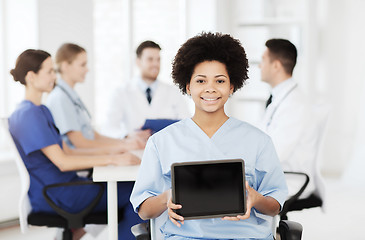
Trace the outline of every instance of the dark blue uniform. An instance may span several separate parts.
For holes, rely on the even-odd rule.
[[[45,200],[42,194],[43,187],[50,184],[79,181],[86,181],[87,179],[77,175],[75,171],[61,172],[43,153],[41,149],[51,145],[58,144],[62,149],[62,139],[57,128],[54,123],[53,117],[47,107],[43,105],[38,106],[29,101],[25,100],[19,104],[19,105],[13,114],[9,117],[9,129],[19,152],[25,164],[30,176],[30,187],[28,193],[33,212],[44,212],[55,213]],[[84,208],[96,195],[98,191],[98,186],[82,185],[84,186],[65,187],[54,189],[48,193],[54,201],[66,211],[74,212],[78,212]],[[135,224],[142,221],[133,210],[129,201],[129,197],[133,187],[133,182],[122,182],[118,184],[118,208],[124,208],[124,215],[123,219],[119,224],[119,239],[134,239],[130,231],[130,227]],[[105,191],[103,197],[93,211],[97,212],[106,211],[107,201]]]

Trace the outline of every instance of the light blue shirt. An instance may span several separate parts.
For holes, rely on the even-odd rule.
[[[273,197],[282,206],[287,196],[287,188],[284,175],[270,137],[256,128],[246,123],[233,118],[228,119],[210,139],[192,119],[188,118],[167,127],[163,130],[151,136],[147,143],[138,176],[131,197],[131,202],[136,212],[141,203],[149,197],[158,195],[171,188],[171,164],[176,162],[197,161],[241,158],[245,161],[246,179],[251,187],[263,195]],[[179,228],[166,218],[161,230],[167,239],[197,238],[210,239],[273,239],[271,231],[271,217],[261,214],[252,208],[250,219],[238,221],[226,221],[219,218],[192,220],[188,220]]]
[[[54,90],[49,94],[47,98],[46,105],[50,110],[53,116],[56,125],[60,132],[64,140],[70,147],[74,147],[70,140],[68,139],[66,134],[71,131],[78,131],[82,132],[83,136],[88,139],[94,139],[94,132],[91,123],[91,117],[88,111],[78,95],[75,90],[70,87],[66,82],[61,79],[58,79],[57,84]]]

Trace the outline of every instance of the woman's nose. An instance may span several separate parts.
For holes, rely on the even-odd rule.
[[[215,92],[216,90],[214,86],[214,84],[210,83],[209,82],[206,86],[205,92]]]

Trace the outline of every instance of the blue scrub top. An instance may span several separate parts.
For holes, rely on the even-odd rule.
[[[136,212],[141,204],[149,197],[156,196],[171,188],[171,164],[178,162],[218,160],[242,158],[245,162],[245,177],[251,187],[263,195],[273,197],[282,206],[287,196],[287,189],[285,177],[270,137],[256,128],[246,123],[230,117],[217,131],[210,139],[193,120],[189,118],[168,126],[149,138],[145,149],[137,179],[131,197],[131,201]],[[157,220],[163,223],[160,229],[166,239],[273,239],[271,228],[272,217],[262,214],[253,208],[249,219],[238,221],[226,221],[219,218],[188,220],[178,229],[164,214]]]
[[[9,129],[18,150],[30,175],[30,187],[28,193],[33,212],[43,211],[50,212],[54,212],[46,202],[42,194],[44,186],[57,183],[86,180],[87,179],[78,177],[75,171],[61,172],[43,153],[41,149],[51,145],[58,144],[62,149],[62,140],[58,130],[55,125],[52,115],[46,106],[42,105],[38,106],[29,101],[25,100],[20,103],[15,111],[9,118]],[[73,211],[78,204],[79,206],[82,199],[74,197],[76,192],[80,191],[79,187],[73,187],[71,188],[61,188],[50,191],[51,198],[66,210]],[[86,199],[90,199],[89,195]],[[82,187],[86,190],[85,186]],[[81,193],[81,198],[83,198]]]

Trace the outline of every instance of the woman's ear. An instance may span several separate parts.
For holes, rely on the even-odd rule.
[[[234,85],[232,83],[230,86],[230,95],[232,95],[234,91]]]
[[[25,79],[26,85],[27,85],[31,84],[34,80],[35,76],[35,73],[32,71],[28,71],[25,77]]]
[[[60,69],[58,69],[61,74],[65,72],[67,72],[67,71],[69,64],[67,61],[64,61],[60,63],[59,68]]]
[[[186,86],[186,92],[190,97],[191,94],[190,89],[190,85],[189,82]]]

